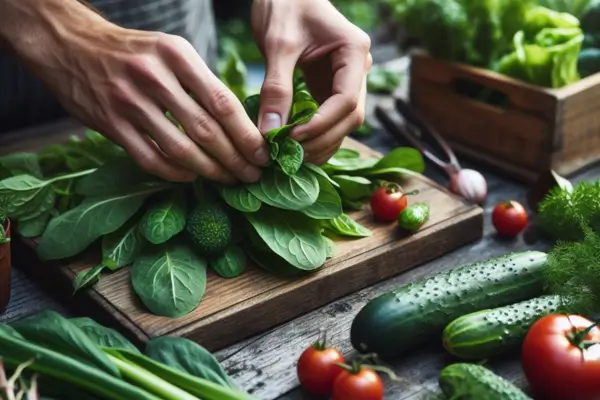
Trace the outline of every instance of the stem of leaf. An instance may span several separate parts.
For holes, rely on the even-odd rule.
[[[95,168],[77,172],[69,174],[57,176],[48,180],[47,183],[49,184],[57,182],[62,180],[75,179],[83,176],[88,175],[96,171],[97,169]]]

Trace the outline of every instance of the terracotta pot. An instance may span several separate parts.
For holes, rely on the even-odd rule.
[[[8,303],[10,298],[11,276],[10,277],[11,269],[11,252],[10,243],[0,244],[0,313],[4,311]],[[10,220],[8,220],[6,224],[6,232],[8,237],[11,238],[10,231]]]

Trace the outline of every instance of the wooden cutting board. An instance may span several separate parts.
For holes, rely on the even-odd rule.
[[[223,279],[209,271],[206,295],[197,309],[189,315],[177,319],[155,316],[146,310],[130,288],[128,267],[106,276],[92,290],[72,296],[72,281],[78,272],[99,263],[99,253],[94,250],[72,260],[59,262],[41,262],[35,255],[35,241],[16,237],[13,241],[14,263],[27,271],[42,284],[79,313],[94,317],[100,322],[111,325],[139,344],[151,338],[164,335],[183,336],[198,342],[213,352],[317,308],[337,299],[438,257],[461,246],[479,239],[483,233],[483,210],[479,207],[467,204],[435,183],[415,179],[403,184],[406,190],[420,191],[410,201],[425,201],[431,205],[430,221],[414,235],[401,234],[396,224],[385,224],[374,221],[368,206],[362,211],[349,214],[374,232],[369,238],[337,242],[336,256],[316,273],[299,279],[279,278],[250,265],[242,275],[233,279]],[[0,153],[19,151],[34,151],[43,146],[62,141],[70,134],[84,132],[80,127],[68,129],[58,127],[43,133],[36,131],[36,135],[21,134],[17,137],[8,137],[0,141]],[[358,150],[365,156],[381,155],[348,137],[343,146]]]

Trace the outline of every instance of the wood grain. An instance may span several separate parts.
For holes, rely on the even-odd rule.
[[[597,112],[597,105],[600,100],[600,74],[591,76],[564,88],[552,89],[539,87],[487,70],[435,59],[421,52],[415,52],[412,56],[410,72],[410,100],[412,105],[439,130],[458,154],[499,169],[508,175],[527,183],[534,182],[542,172],[552,169],[563,175],[570,175],[600,160],[600,153],[596,150],[600,145],[600,119]],[[460,81],[467,81],[501,93],[506,96],[506,104],[500,108],[458,93],[454,85]]]
[[[430,220],[422,230],[411,236],[400,234],[395,224],[380,224],[373,220],[368,209],[350,215],[373,231],[373,237],[356,240],[345,240],[337,243],[336,256],[327,262],[323,268],[307,277],[291,280],[274,276],[251,265],[239,278],[223,279],[209,271],[206,295],[197,309],[188,315],[178,319],[156,316],[147,311],[133,292],[129,283],[129,269],[123,269],[105,277],[91,290],[75,297],[74,301],[88,303],[93,315],[110,324],[120,326],[122,332],[140,344],[150,338],[165,335],[183,336],[198,342],[211,350],[219,349],[305,313],[338,298],[407,270],[481,237],[482,233],[482,208],[467,204],[432,181],[412,179],[404,185],[406,190],[419,190],[412,200],[429,202],[432,209]],[[35,241],[16,238],[15,250],[41,280],[51,281],[55,289],[71,293],[71,283],[78,272],[97,264],[100,255],[93,249],[75,259],[58,263],[43,263],[35,258]],[[356,149],[364,155],[380,155],[371,149],[351,139],[347,139],[344,146]],[[44,136],[44,142],[52,142],[51,138]],[[65,138],[65,133],[61,132],[60,137]],[[32,149],[33,140],[27,148]]]

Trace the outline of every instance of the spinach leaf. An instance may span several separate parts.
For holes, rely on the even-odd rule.
[[[262,204],[260,200],[250,192],[246,186],[242,185],[237,185],[235,186],[220,186],[218,190],[221,198],[231,207],[241,212],[254,212],[259,210]]]
[[[232,245],[219,257],[209,261],[209,265],[211,269],[220,276],[224,278],[233,278],[240,275],[244,271],[247,261],[246,253],[237,245]]]
[[[0,157],[0,166],[4,167],[8,172],[9,170],[11,176],[20,175],[31,175],[37,178],[42,178],[42,173],[37,154],[24,152],[19,152],[17,153],[13,153]]]
[[[336,153],[332,156],[332,160],[340,160],[347,159],[360,158],[360,154],[358,151],[351,149],[345,148],[341,148],[336,151]]]
[[[244,100],[243,104],[246,112],[255,125],[258,125],[258,120],[260,105],[260,95],[256,94],[248,97]]]
[[[319,193],[319,184],[317,178],[312,174],[310,170],[302,166],[296,175],[287,175],[277,168],[273,168],[265,170],[261,179],[257,182],[247,186],[248,190],[261,201],[266,204],[279,208],[289,210],[300,210],[307,207],[312,204],[317,200]]]
[[[339,188],[339,184],[328,175],[322,168],[311,163],[305,162],[303,166],[317,176],[320,176],[328,180],[334,187]]]
[[[30,238],[37,237],[43,234],[43,233],[46,228],[48,223],[51,216],[51,211],[47,211],[39,215],[31,218],[23,219],[18,220],[17,227],[18,234],[24,237]]]
[[[147,241],[154,244],[161,244],[166,242],[179,233],[185,228],[187,214],[188,213],[186,199],[180,191],[171,191],[161,200],[149,206],[140,223],[140,231]]]
[[[175,318],[183,316],[194,310],[199,304],[205,292],[206,286],[206,261],[199,257],[189,248],[183,244],[175,242],[153,248],[147,253],[135,260],[131,273],[131,281],[134,291],[149,310],[157,315]]]
[[[85,317],[81,317],[79,318],[72,318],[69,320],[88,336],[87,337],[99,347],[118,348],[128,349],[139,353],[139,350],[121,334],[115,330],[99,324],[91,318]]]
[[[372,167],[366,170],[365,174],[373,173],[375,171],[391,168],[405,168],[412,171],[422,173],[425,167],[424,161],[421,153],[416,149],[408,147],[400,147],[393,150],[384,156]]]
[[[401,81],[401,74],[388,68],[381,66],[373,66],[370,70],[367,76],[367,89],[369,93],[392,94],[399,85]]]
[[[297,268],[269,249],[259,236],[258,238],[261,244],[257,244],[255,239],[253,242],[253,246],[246,246],[245,251],[248,257],[253,261],[255,265],[261,268],[271,274],[282,277],[291,278],[301,276],[311,272],[311,271],[302,270]],[[261,248],[263,246],[267,247],[266,250]]]
[[[361,225],[346,214],[344,214],[336,218],[330,220],[326,222],[326,227],[336,233],[344,236],[359,237],[368,237],[372,235],[371,231],[365,227]]]
[[[312,96],[308,91],[304,90],[299,90],[294,94],[293,101],[291,117],[289,122],[295,125],[299,125],[308,122],[317,111],[319,106]]]
[[[275,159],[285,174],[289,175],[293,175],[298,172],[302,165],[304,157],[304,151],[302,146],[299,142],[286,136],[277,146],[278,152]]]
[[[16,220],[27,219],[32,219],[50,211],[50,210],[54,208],[56,200],[56,195],[51,185],[42,187],[39,191],[35,192],[31,198],[27,197],[22,197],[20,200],[24,200],[24,203],[20,203],[18,198],[15,202],[9,203],[12,207],[12,212],[9,212],[9,216]]]
[[[104,353],[74,324],[56,312],[51,310],[45,310],[34,315],[15,322],[10,325],[27,340],[33,343],[49,348],[60,353],[80,360],[96,367],[114,376],[120,377],[119,371]]]
[[[134,216],[128,220],[122,227],[115,231],[102,237],[102,264],[111,270],[114,271],[132,263],[142,251],[145,245],[144,239],[140,232],[138,222]]]
[[[327,246],[321,234],[321,228],[318,221],[301,214],[263,206],[258,212],[244,214],[256,232],[270,249],[289,263],[301,270],[313,270],[322,266],[326,258]]]
[[[346,200],[359,200],[371,196],[373,183],[368,179],[360,176],[340,175],[335,175],[331,178],[338,183],[340,192]]]
[[[313,204],[301,210],[306,215],[314,219],[331,219],[341,215],[343,212],[341,199],[338,193],[331,183],[326,179],[320,176],[316,176],[320,187],[318,198]]]
[[[133,188],[128,191],[99,197],[89,197],[78,206],[52,219],[41,238],[37,250],[39,256],[44,260],[62,259],[74,256],[86,249],[90,244],[102,236],[113,232],[120,228],[131,217],[139,210],[148,196],[163,188],[158,187],[141,187]]]
[[[336,158],[334,155],[327,163],[322,166],[323,170],[329,173],[332,172],[336,173],[340,172],[344,172],[348,173],[365,170],[374,167],[380,159],[374,158]]]
[[[158,337],[147,342],[144,353],[153,360],[200,378],[206,379],[223,386],[236,389],[237,385],[227,374],[217,360],[210,352],[200,345],[190,340],[184,338],[170,337]]]
[[[363,209],[364,205],[363,201],[355,200],[351,200],[344,197],[342,197],[342,204],[344,209],[349,210],[359,211]]]
[[[133,159],[127,156],[112,158],[102,165],[94,172],[78,180],[75,188],[75,192],[80,195],[87,196],[100,196],[114,193],[126,190],[133,186],[139,186],[142,184],[150,184],[161,182],[160,178],[154,176],[142,170]]]
[[[100,264],[93,267],[82,271],[77,275],[73,283],[75,293],[81,290],[86,289],[96,284],[100,280],[100,276],[102,272],[106,269],[106,266]]]

